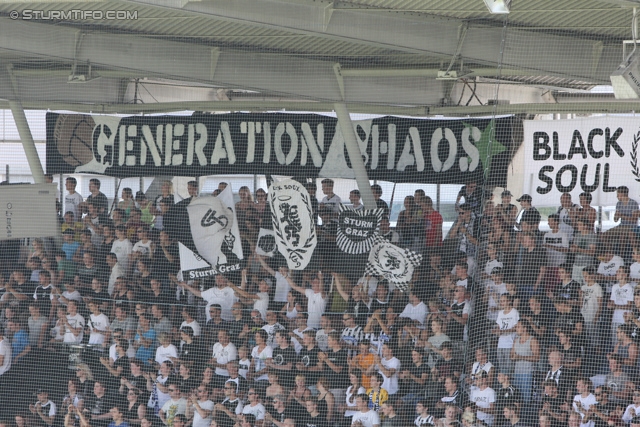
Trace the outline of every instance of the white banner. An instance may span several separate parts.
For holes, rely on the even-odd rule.
[[[571,194],[574,203],[578,203],[578,195],[583,192],[591,193],[593,198],[592,206],[612,206],[617,203],[616,188],[623,185],[629,187],[631,199],[640,199],[640,163],[638,163],[638,154],[640,139],[640,122],[637,118],[602,117],[570,120],[536,121],[524,121],[524,143],[525,157],[523,194],[528,194],[532,196],[534,206],[560,206],[560,194],[567,192]]]
[[[269,229],[260,228],[258,238],[256,245],[256,254],[269,257],[273,257],[277,251],[277,248],[274,231]]]
[[[218,264],[233,264],[243,259],[243,254],[241,241],[235,206],[231,185],[228,185],[217,197],[232,212],[233,221],[230,228],[224,237],[224,242],[219,255]]]
[[[184,280],[192,280],[198,278],[216,275],[218,271],[201,257],[186,247],[182,243],[178,242],[179,247],[180,263],[181,272]]]
[[[290,179],[274,182],[270,187],[268,193],[274,231],[279,252],[286,258],[289,268],[299,270],[304,269],[309,262],[316,246],[317,240],[314,217],[310,197],[304,186],[297,181]]]
[[[0,212],[2,212],[2,224],[0,228],[0,240],[43,237],[49,237],[57,235],[59,231],[56,212],[56,184],[16,184],[0,186]]]
[[[196,248],[202,257],[212,265],[217,265],[223,242],[227,233],[231,228],[234,222],[234,217],[233,210],[227,208],[219,198],[211,196],[194,198],[187,208],[193,240]]]

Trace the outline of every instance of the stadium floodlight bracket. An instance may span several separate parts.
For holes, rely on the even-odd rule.
[[[510,11],[510,6],[511,0],[483,0],[488,9],[491,14],[508,14]]]
[[[92,67],[90,63],[85,67],[83,67],[85,72],[81,72],[80,69],[81,67],[78,67],[78,64],[74,62],[71,73],[68,77],[68,83],[76,84],[77,83],[86,83],[90,81],[95,80],[100,78],[100,76],[96,76],[92,74]]]

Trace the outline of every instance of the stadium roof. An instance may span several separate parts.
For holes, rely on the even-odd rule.
[[[630,39],[634,0],[566,0],[514,1],[509,15],[491,15],[481,0],[228,0],[38,1],[0,2],[0,99],[20,99],[26,108],[127,113],[190,110],[214,111],[249,110],[331,111],[335,102],[346,101],[351,112],[418,115],[443,114],[626,112],[640,110],[640,102],[616,101],[611,94],[591,94],[592,87],[610,84],[609,75],[623,60],[623,41]],[[438,71],[455,71],[458,79],[438,79]],[[496,95],[496,81],[502,85],[497,98],[511,102],[488,102]]]

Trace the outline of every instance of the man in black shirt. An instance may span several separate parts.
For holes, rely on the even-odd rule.
[[[382,193],[382,189],[380,185],[376,184],[375,184],[371,186],[371,190],[373,194],[376,204],[377,209],[382,209],[383,211],[383,215],[388,217],[390,213],[389,207],[387,203],[383,200],[381,199]]]
[[[495,395],[496,403],[495,403],[498,425],[504,424],[505,417],[503,410],[509,405],[521,405],[521,392],[511,384],[509,374],[499,372],[497,376],[498,383],[501,385],[501,388],[495,388]]]
[[[315,398],[311,397],[306,400],[307,415],[301,417],[301,422],[297,423],[304,427],[329,427],[329,423],[326,417],[326,414],[323,414],[318,411],[318,402]]]
[[[287,330],[278,330],[275,334],[275,341],[278,346],[273,349],[272,358],[266,360],[267,367],[277,370],[283,386],[289,388],[293,388],[295,379],[294,372],[294,366],[297,356],[294,349],[289,345],[288,334]]]
[[[299,418],[299,414],[295,413],[286,407],[286,397],[282,395],[277,395],[273,397],[272,403],[272,407],[268,409],[265,415],[265,419],[267,427],[271,421],[274,425],[279,425],[275,423],[283,423],[287,419],[295,419]]]
[[[214,409],[211,417],[216,420],[221,427],[232,427],[237,420],[237,416],[242,412],[242,403],[236,393],[236,386],[228,381],[224,387],[225,399],[220,403],[215,404]]]
[[[311,330],[303,332],[303,347],[298,355],[298,361],[295,366],[299,375],[304,375],[306,379],[306,384],[310,387],[314,388],[319,374],[322,370],[322,362],[319,361],[318,356],[319,350],[315,345],[315,332]]]
[[[595,388],[594,393],[597,403],[591,406],[587,412],[582,422],[586,424],[589,421],[594,421],[596,427],[609,427],[608,421],[610,416],[615,409],[615,404],[614,404],[608,400],[609,394],[609,390],[607,386],[599,386]]]
[[[565,400],[558,394],[558,387],[556,383],[552,378],[543,382],[545,394],[542,401],[542,406],[539,412],[539,415],[548,415],[552,421],[553,427],[560,427],[565,425],[567,418],[567,412],[561,408],[565,404]]]
[[[340,334],[334,331],[329,334],[328,339],[329,351],[318,353],[318,359],[324,366],[324,375],[329,381],[331,393],[336,397],[336,401],[341,401],[344,396],[344,391],[349,385],[349,381],[347,359],[347,350],[342,348],[340,340]]]

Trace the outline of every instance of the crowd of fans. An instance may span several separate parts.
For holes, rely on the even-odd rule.
[[[97,179],[92,179],[88,198],[75,192],[76,179],[69,177],[62,198],[61,241],[35,239],[25,262],[6,266],[0,277],[1,326],[0,355],[0,424],[28,427],[76,426],[85,427],[191,427],[468,426],[640,426],[640,287],[640,246],[637,224],[640,209],[625,187],[619,187],[615,218],[619,225],[605,233],[594,233],[596,213],[586,192],[575,205],[569,194],[562,194],[557,212],[548,217],[549,232],[540,231],[541,216],[526,193],[518,198],[521,210],[511,203],[512,193],[503,190],[499,204],[473,181],[461,189],[456,202],[457,219],[444,239],[442,217],[421,188],[406,198],[394,231],[389,227],[389,209],[378,185],[371,186],[378,207],[385,212],[379,232],[391,242],[424,255],[407,293],[382,278],[362,276],[362,268],[335,268],[342,258],[335,242],[340,199],[333,191],[333,180],[322,180],[323,200],[312,200],[319,218],[317,247],[310,267],[302,271],[289,270],[284,258],[256,255],[256,241],[260,228],[272,228],[266,191],[240,188],[236,210],[247,265],[240,273],[181,281],[178,244],[181,216],[175,212],[199,195],[196,181],[188,183],[190,198],[177,202],[169,181],[163,183],[160,196],[149,202],[143,193],[123,189],[122,200],[110,207]],[[345,205],[362,210],[359,190],[352,190]],[[315,183],[306,183],[310,194],[316,194]]]

